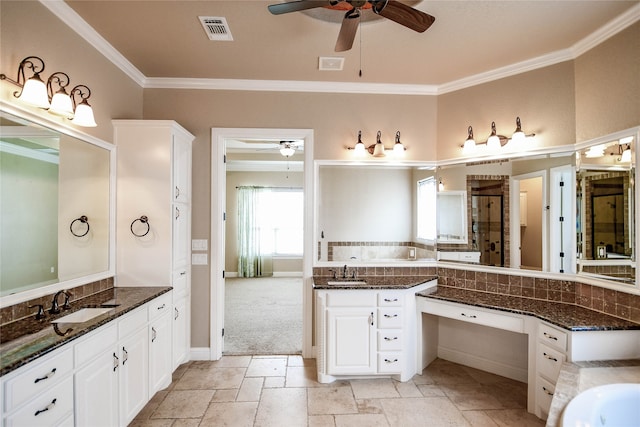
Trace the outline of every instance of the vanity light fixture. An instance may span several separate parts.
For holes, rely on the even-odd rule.
[[[48,108],[50,105],[47,94],[47,89],[43,80],[41,79],[40,74],[45,68],[45,64],[41,58],[34,56],[30,56],[25,58],[20,62],[17,75],[17,80],[14,81],[4,74],[0,74],[0,79],[9,81],[22,89],[13,93],[14,96],[27,104],[40,108]],[[33,75],[27,80],[25,76],[25,67],[33,71]]]
[[[367,146],[362,142],[362,132],[358,130],[358,140],[354,147],[347,147],[348,150],[353,150],[357,155],[361,155],[367,152],[374,157],[385,157],[387,150],[381,140],[381,131],[377,131],[376,143],[371,145]],[[400,131],[396,132],[394,147],[390,149],[395,157],[400,157],[407,149],[401,141],[400,138]]]
[[[47,79],[47,90],[48,96],[51,101],[50,107],[48,111],[53,114],[70,119],[74,117],[74,109],[72,103],[72,99],[65,89],[69,85],[70,81],[69,77],[66,73],[60,72],[55,72]],[[54,94],[53,89],[53,84],[58,84],[58,89]]]
[[[76,85],[71,91],[71,96],[73,103],[75,113],[72,122],[77,125],[85,127],[96,127],[97,125],[95,121],[93,111],[87,100],[91,95],[90,89],[84,85]],[[76,94],[80,97],[81,101],[77,105],[76,100]]]
[[[46,85],[40,76],[45,67],[44,61],[36,56],[28,56],[19,63],[17,80],[13,80],[4,74],[0,74],[0,80],[5,80],[21,88],[12,94],[21,101],[29,105],[48,110],[52,114],[72,120],[73,124],[86,127],[93,127],[97,126],[94,118],[93,111],[87,100],[92,93],[86,85],[77,85],[68,94],[66,90],[70,83],[69,76],[63,72],[55,72],[48,79]],[[25,69],[30,69],[34,75],[26,80]],[[76,95],[80,97],[80,101],[76,103]],[[58,86],[54,92],[54,85]]]
[[[496,128],[495,122],[491,122],[491,132],[488,138],[485,142],[476,142],[474,138],[472,126],[468,126],[468,135],[466,140],[462,146],[463,154],[468,154],[475,153],[479,148],[484,147],[485,151],[496,152],[502,148],[509,147],[510,150],[518,149],[520,144],[525,141],[526,138],[535,136],[535,134],[526,134],[522,129],[520,117],[516,117],[516,128],[511,138],[498,134]]]

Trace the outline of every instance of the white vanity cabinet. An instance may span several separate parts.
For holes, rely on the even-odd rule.
[[[172,361],[172,324],[171,320],[172,302],[171,294],[166,294],[158,298],[148,304],[149,328],[149,393],[151,397],[158,391],[168,386],[171,382],[171,373],[173,372]]]
[[[350,377],[380,375],[394,375],[402,381],[408,381],[416,372],[416,339],[406,339],[416,333],[415,293],[435,284],[435,281],[404,289],[353,289],[331,290],[319,289],[315,291],[317,334],[316,338],[317,350],[318,382],[329,383],[342,377]]]
[[[538,334],[536,346],[536,415],[543,419],[547,418],[555,390],[556,383],[563,363],[567,360],[566,356],[569,332],[559,329],[541,321],[538,326]]]
[[[178,316],[169,316],[174,321],[170,328],[178,348],[169,351],[173,369],[189,359],[190,337],[191,185],[192,142],[195,137],[173,120],[114,120],[114,141],[117,147],[117,249],[116,278],[118,286],[173,286],[175,299],[170,305],[180,307]],[[144,215],[147,222],[141,220]]]

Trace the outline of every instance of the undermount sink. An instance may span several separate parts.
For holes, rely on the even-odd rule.
[[[68,315],[54,320],[50,323],[82,323],[90,320],[98,316],[107,312],[113,309],[108,307],[86,307],[88,308],[83,308]]]
[[[331,280],[326,283],[331,286],[349,286],[366,285],[366,281],[360,280]]]

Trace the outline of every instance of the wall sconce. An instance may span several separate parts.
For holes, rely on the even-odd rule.
[[[0,80],[6,80],[22,89],[13,93],[14,96],[26,104],[40,108],[46,109],[52,114],[69,119],[76,125],[87,127],[93,127],[97,126],[94,118],[93,111],[87,100],[92,93],[86,85],[76,85],[68,95],[66,88],[70,83],[69,75],[62,72],[55,72],[49,77],[46,85],[39,75],[45,69],[45,64],[41,58],[34,56],[29,56],[22,60],[19,66],[17,80],[13,80],[4,74],[0,74]],[[25,67],[34,72],[32,77],[25,79]],[[82,99],[76,104],[76,94]],[[58,88],[54,93],[54,83]]]
[[[472,126],[468,126],[468,133],[467,138],[462,146],[463,154],[469,154],[474,153],[480,147],[484,146],[486,151],[495,152],[511,143],[511,145],[518,145],[528,137],[536,136],[534,133],[526,135],[522,128],[521,121],[518,116],[516,119],[516,128],[511,138],[509,138],[503,135],[497,134],[495,121],[491,123],[491,132],[487,140],[483,142],[476,142],[474,138]]]
[[[376,143],[367,147],[362,141],[361,134],[361,130],[358,133],[358,140],[354,147],[347,147],[348,150],[353,150],[358,155],[364,154],[366,151],[374,157],[386,157],[386,149],[381,139],[381,131],[377,131]],[[406,149],[400,139],[400,131],[396,131],[395,142],[392,151],[395,156],[399,156],[403,154]]]

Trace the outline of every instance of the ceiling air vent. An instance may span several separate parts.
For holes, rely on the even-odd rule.
[[[326,71],[339,71],[343,70],[344,62],[344,57],[319,57],[319,70]]]
[[[232,41],[233,39],[229,28],[226,19],[223,17],[212,17],[200,16],[199,19],[206,33],[210,40],[217,41]]]

